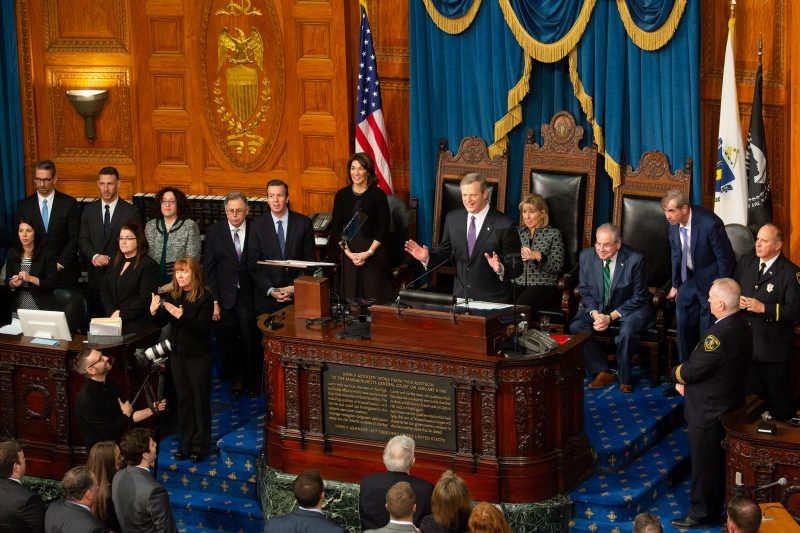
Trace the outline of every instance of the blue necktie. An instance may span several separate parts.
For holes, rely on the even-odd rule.
[[[108,239],[110,227],[110,218],[111,220],[110,211],[110,206],[105,204],[105,212],[103,221],[104,237]]]
[[[277,234],[278,242],[280,249],[282,257],[285,257],[285,238],[284,231],[281,220],[277,220]]]
[[[680,231],[683,243],[682,245],[681,268],[681,281],[686,282],[688,275],[688,257],[690,252],[689,249],[689,242],[687,230],[684,226],[680,226]]]
[[[48,229],[49,221],[49,211],[47,203],[48,201],[47,199],[43,199],[42,204],[41,214],[45,231],[45,233]]]

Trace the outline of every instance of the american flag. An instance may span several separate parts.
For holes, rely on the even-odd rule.
[[[375,164],[375,168],[381,189],[387,194],[391,194],[393,190],[388,151],[386,131],[382,109],[379,81],[372,37],[365,7],[362,3],[361,8],[360,53],[360,65],[358,79],[355,151],[369,153]]]

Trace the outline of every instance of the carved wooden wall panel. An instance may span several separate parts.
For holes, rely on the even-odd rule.
[[[44,24],[47,51],[110,52],[128,52],[128,33],[126,25],[126,9],[125,0],[46,0],[44,4]]]

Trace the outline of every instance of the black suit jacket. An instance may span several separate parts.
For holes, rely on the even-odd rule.
[[[385,498],[389,488],[398,482],[405,481],[410,484],[415,495],[416,510],[414,514],[414,523],[418,528],[424,516],[431,513],[431,497],[433,490],[433,485],[427,481],[402,472],[386,472],[368,475],[362,479],[360,487],[359,504],[359,511],[362,529],[376,529],[386,526],[390,519],[388,512],[385,507]]]
[[[40,496],[15,481],[4,477],[0,482],[0,530],[4,533],[40,533],[44,531],[44,520],[45,508]]]
[[[791,360],[794,322],[800,321],[800,268],[787,259],[781,254],[759,280],[758,274],[760,259],[753,254],[741,258],[737,266],[734,277],[740,284],[743,296],[755,298],[765,304],[765,313],[756,313],[746,312],[746,318],[752,329],[754,342],[753,361],[762,362],[780,362],[787,363]]]
[[[89,287],[96,290],[102,289],[102,284],[107,267],[102,269],[95,268],[91,264],[92,257],[97,254],[107,255],[113,259],[119,249],[118,241],[120,226],[131,219],[141,222],[141,218],[137,208],[120,198],[111,218],[109,235],[105,236],[102,222],[103,218],[102,200],[99,199],[84,207],[81,218],[79,237],[79,244],[80,250],[89,263]]]
[[[44,310],[58,310],[57,303],[52,293],[57,284],[56,261],[55,256],[43,246],[42,251],[35,253],[28,273],[39,278],[39,286],[30,283],[29,289],[38,308]],[[15,249],[10,249],[6,263],[6,285],[10,287],[7,282],[12,276],[19,274],[21,266],[21,257]],[[12,310],[18,309],[19,290],[11,290]]]
[[[753,340],[751,330],[745,318],[745,313],[738,311],[711,326],[691,354],[687,362],[672,369],[672,377],[675,382],[685,384],[684,404],[685,418],[690,425],[701,427],[715,427],[720,415],[738,407],[744,403],[745,393],[745,376],[751,359]]]
[[[297,509],[291,513],[281,516],[270,518],[266,524],[265,529],[266,533],[344,533],[345,529],[326,518],[322,513],[300,509]]]
[[[520,257],[520,244],[519,233],[513,220],[497,210],[490,208],[479,232],[471,256],[467,252],[467,220],[468,212],[463,208],[450,211],[446,216],[442,238],[439,245],[431,251],[428,267],[432,268],[449,258],[453,261],[457,272],[457,277],[454,281],[454,295],[461,298],[467,296],[472,300],[486,301],[502,303],[511,303],[512,297],[510,281],[522,274],[523,266]],[[494,251],[500,256],[505,270],[502,282],[489,264],[483,253],[492,254]]]
[[[162,295],[162,301],[170,302],[178,307],[183,306],[183,313],[180,318],[175,318],[162,305],[158,310],[155,316],[156,325],[160,327],[170,324],[170,339],[174,353],[179,353],[184,357],[189,358],[205,356],[211,357],[211,327],[213,311],[213,297],[210,292],[206,292],[193,302],[186,300],[187,293],[183,291],[174,299],[170,293]]]
[[[37,235],[45,235],[44,243],[45,249],[51,251],[63,269],[58,272],[58,286],[75,286],[80,275],[80,267],[78,259],[78,241],[80,222],[80,208],[75,198],[55,190],[52,203],[49,207],[49,224],[46,232],[39,207],[38,194],[34,193],[19,202],[19,214],[33,221]]]
[[[46,533],[108,533],[109,528],[92,515],[90,511],[74,503],[61,499],[50,504],[47,509],[45,516],[45,529]]]
[[[242,255],[240,260],[237,256],[228,221],[225,218],[206,228],[203,257],[203,265],[207,283],[215,299],[222,310],[229,310],[233,308],[236,302],[237,292],[237,282],[239,287],[239,294],[248,310],[253,308],[253,282],[248,270],[248,244],[252,237],[251,232],[253,225],[249,220],[244,221],[245,237],[242,243]]]
[[[313,227],[309,218],[293,211],[289,211],[288,227],[285,236],[285,254],[281,255],[274,224],[271,213],[266,213],[254,220],[249,229],[248,240],[248,267],[256,288],[255,293],[255,308],[260,312],[271,311],[272,297],[267,294],[270,288],[284,287],[292,284],[294,279],[302,273],[302,269],[262,265],[256,263],[261,260],[272,260],[289,259],[314,261],[315,255]]]
[[[116,264],[112,261],[107,271],[100,294],[106,316],[110,316],[114,311],[119,310],[122,321],[123,334],[138,332],[153,326],[153,321],[149,311],[152,295],[158,288],[158,266],[153,259],[146,255],[139,257],[139,266],[134,268],[135,258],[120,277],[120,272],[124,264],[122,259]]]

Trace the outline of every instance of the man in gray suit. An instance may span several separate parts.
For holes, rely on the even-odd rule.
[[[157,456],[157,445],[146,428],[135,428],[124,434],[120,442],[120,448],[128,466],[115,474],[112,484],[112,499],[122,530],[126,533],[176,533],[177,531],[167,492],[150,473],[150,469],[153,465]]]
[[[298,476],[293,483],[293,491],[299,507],[291,513],[279,517],[269,518],[265,528],[266,533],[303,533],[307,532],[326,533],[344,533],[345,529],[327,519],[322,512],[322,507],[325,496],[323,481],[318,470],[307,470]]]
[[[21,445],[16,440],[11,440],[0,443],[0,530],[4,533],[39,533],[43,532],[44,505],[40,496],[22,485],[21,480],[25,474],[26,468],[25,456]]]
[[[386,526],[376,529],[367,530],[363,533],[391,533],[399,531],[403,531],[414,532],[418,531],[413,522],[414,512],[416,508],[415,501],[415,494],[408,482],[402,481],[393,485],[386,494],[386,503],[385,505],[390,517],[389,523]]]
[[[63,499],[57,501],[50,504],[45,515],[45,533],[108,533],[109,529],[91,513],[91,507],[97,495],[98,487],[95,477],[87,466],[79,466],[71,469],[65,474],[62,481],[63,493]]]
[[[119,249],[118,238],[121,225],[132,219],[141,222],[138,209],[131,204],[119,198],[120,177],[116,168],[108,166],[100,170],[98,179],[99,199],[84,207],[82,214],[78,241],[80,250],[90,263],[88,275],[90,294],[91,313],[93,317],[104,316],[103,307],[99,299],[99,293],[103,286],[104,275],[108,266]]]

